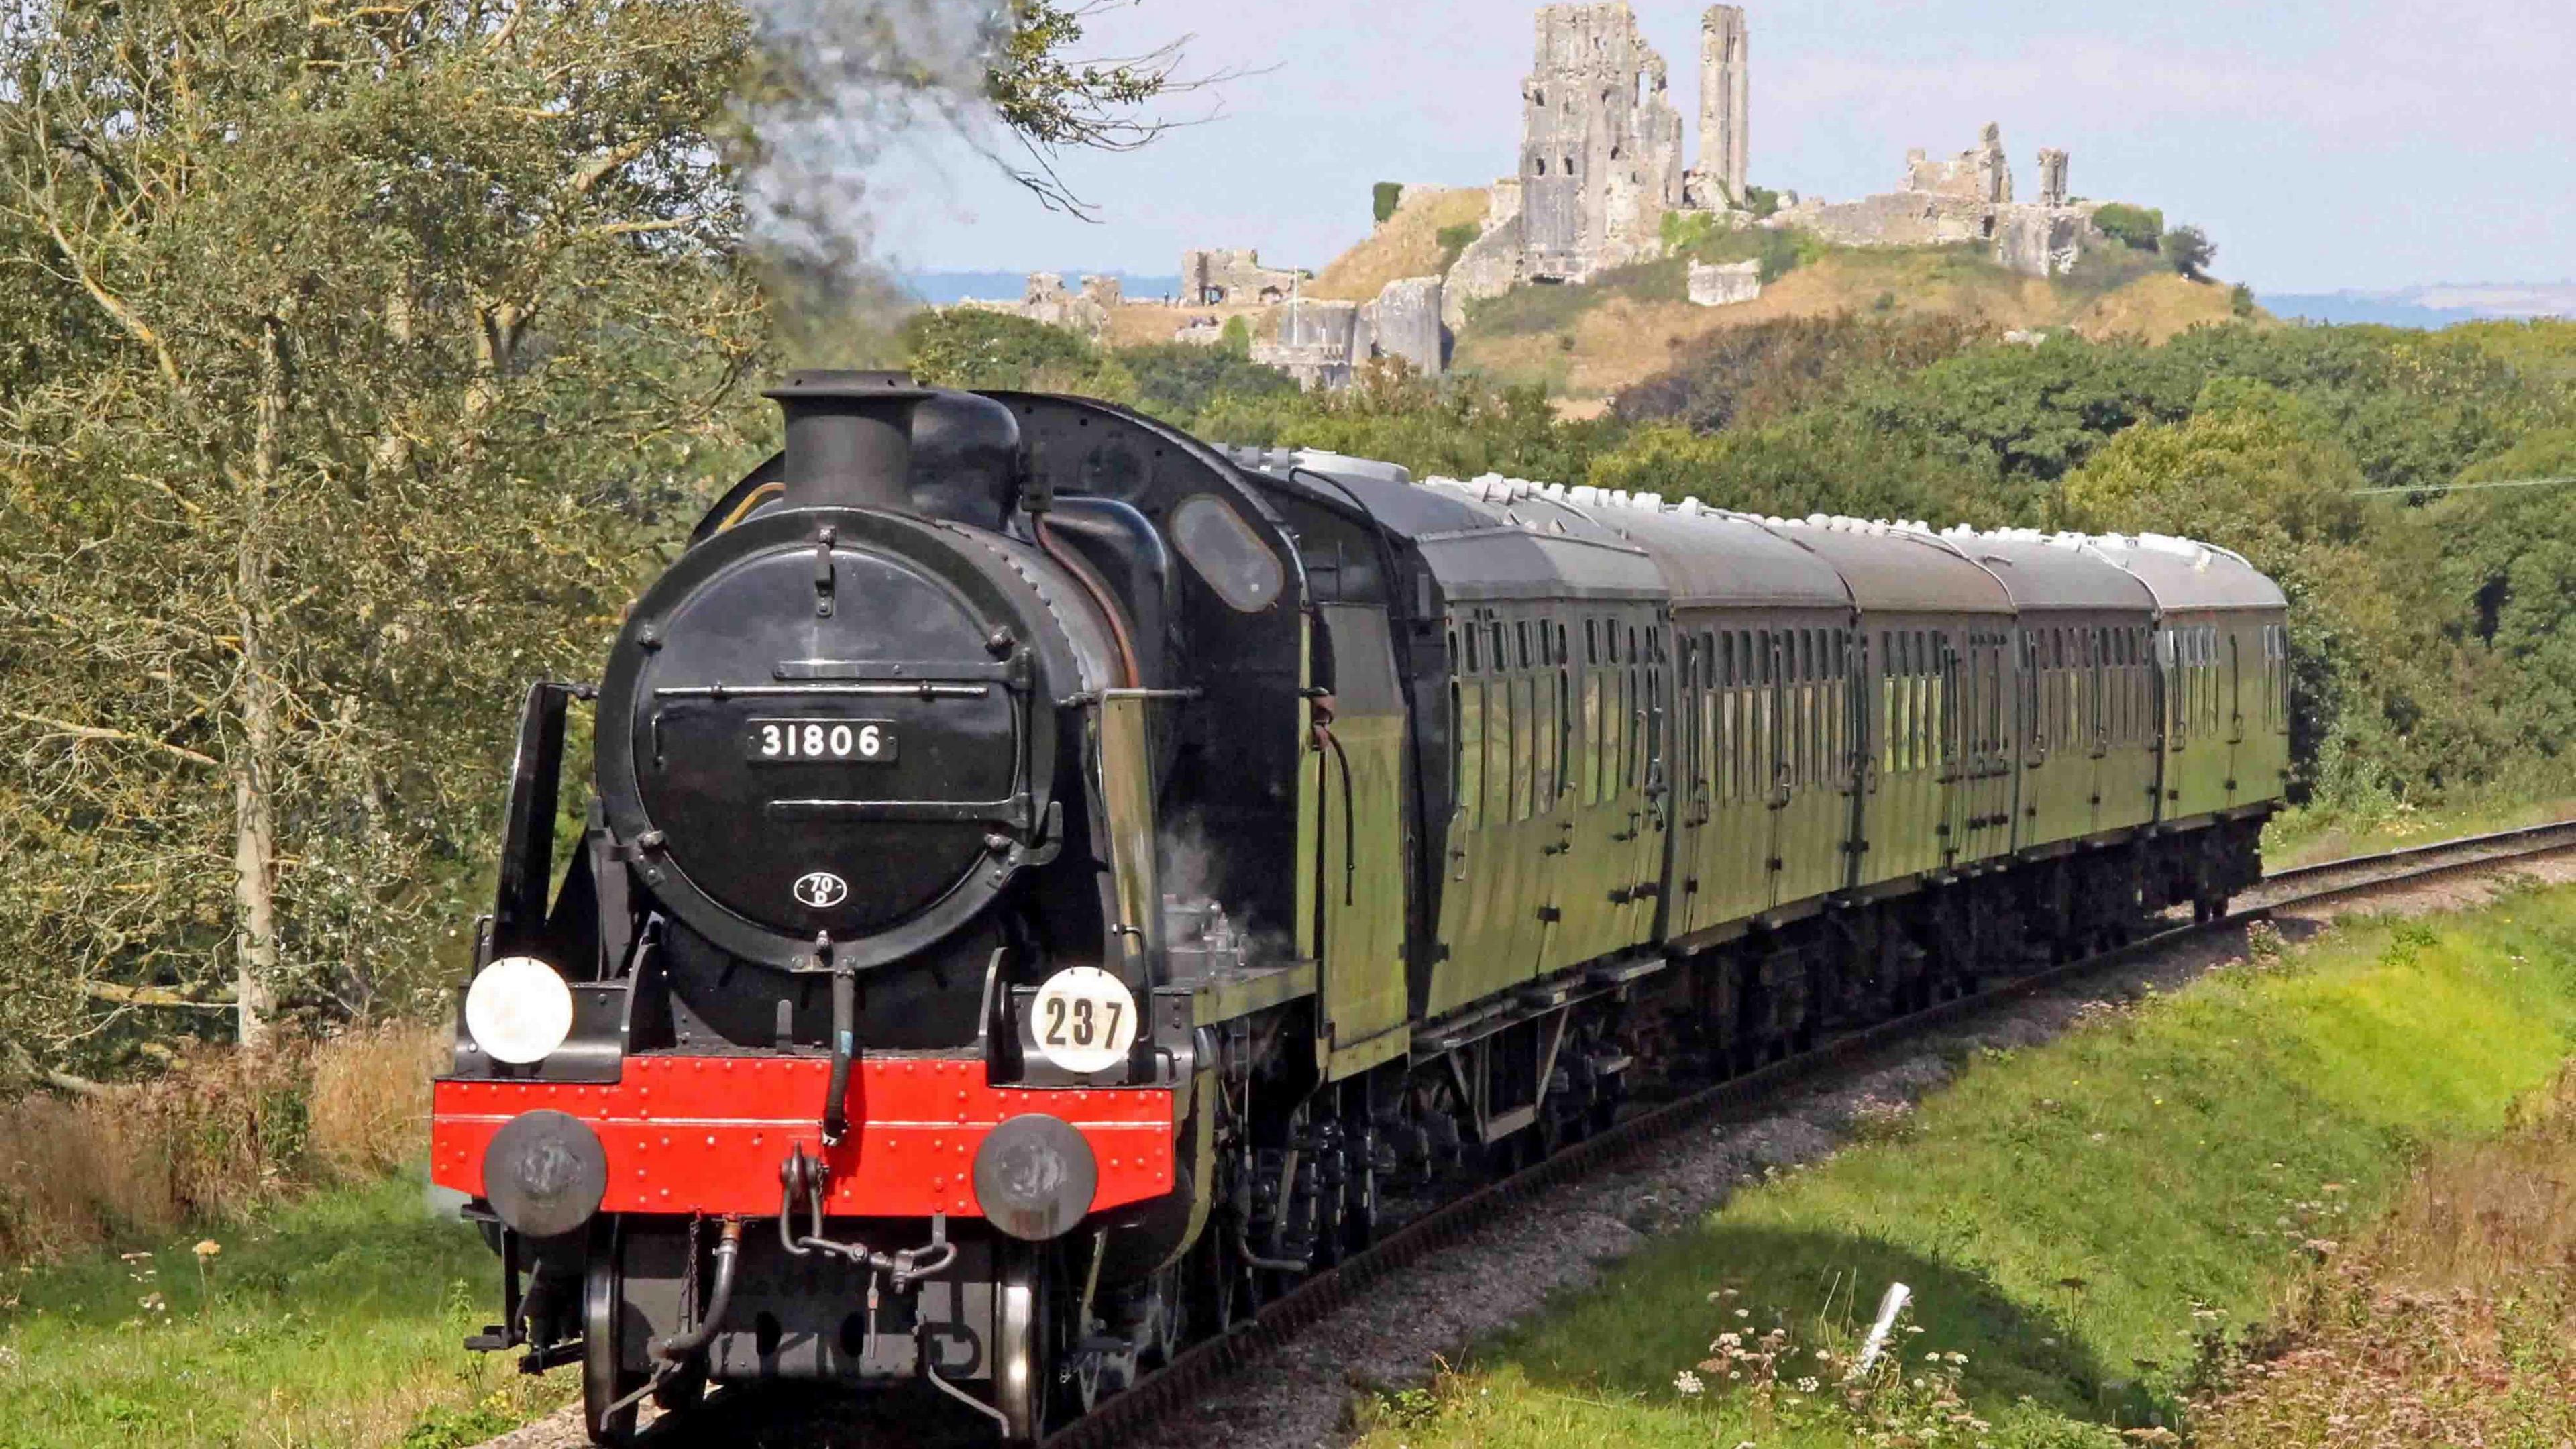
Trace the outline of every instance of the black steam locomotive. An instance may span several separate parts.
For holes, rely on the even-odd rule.
[[[2260,873],[2256,844],[2288,762],[2283,595],[2235,554],[2179,539],[1962,532],[1822,517],[1790,521],[1503,479],[1414,481],[1393,465],[1316,453],[1218,449],[1126,409],[1073,397],[922,390],[897,373],[802,373],[780,388],[787,447],[727,494],[634,608],[598,686],[536,685],[522,722],[498,897],[435,1101],[434,1177],[467,1194],[501,1250],[505,1315],[475,1345],[582,1368],[592,1436],[619,1441],[644,1396],[684,1406],[714,1381],[790,1378],[932,1385],[1026,1443],[1372,1237],[1381,1183],[1529,1159],[1596,1128],[1651,1074],[1742,1069],[1856,1025],[2118,939],[2169,905],[2211,912]],[[581,838],[558,843],[570,713],[595,700],[595,763]]]

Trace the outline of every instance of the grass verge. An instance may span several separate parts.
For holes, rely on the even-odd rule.
[[[1432,1386],[1374,1406],[1369,1449],[1457,1445],[1818,1445],[1863,1442],[2013,1446],[2121,1444],[2123,1429],[2166,1436],[2296,1277],[2388,1208],[2425,1144],[2492,1136],[2515,1103],[2553,1078],[2576,1036],[2576,889],[2516,892],[2485,911],[2410,922],[2349,922],[2297,946],[2259,937],[2254,954],[2165,999],[2089,1009],[2080,1027],[2045,1048],[1983,1054],[1920,1108],[1861,1114],[1862,1141],[1819,1165],[1749,1185],[1696,1230],[1656,1242]],[[1898,1340],[1904,1364],[1843,1382],[1879,1292],[1896,1280],[1913,1288],[1915,1307]]]
[[[2548,794],[2535,801],[2525,791],[2520,798],[2471,801],[2422,809],[2395,803],[2367,808],[2296,807],[2276,815],[2266,828],[2263,843],[2266,868],[2277,870],[2474,835],[2576,819],[2576,800]]]
[[[464,1352],[460,1340],[494,1316],[492,1259],[478,1236],[463,1224],[431,1214],[420,1179],[404,1176],[320,1193],[201,1238],[194,1231],[140,1240],[122,1253],[99,1250],[0,1278],[0,1449],[167,1449],[254,1445],[269,1449],[399,1445],[406,1449],[447,1449],[477,1443],[552,1407],[569,1393],[566,1374],[525,1380],[504,1360]]]

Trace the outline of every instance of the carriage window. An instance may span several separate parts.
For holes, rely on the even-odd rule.
[[[1578,765],[1585,805],[1596,804],[1601,800],[1603,735],[1603,674],[1596,669],[1587,669],[1584,673],[1582,703],[1582,759]]]
[[[1598,663],[1598,625],[1596,620],[1586,619],[1586,643],[1585,664],[1590,665]]]
[[[1455,730],[1455,759],[1453,771],[1453,802],[1461,828],[1473,830],[1480,823],[1483,786],[1483,690],[1480,684],[1452,682],[1451,692]]]
[[[1281,593],[1285,578],[1279,561],[1249,524],[1224,500],[1212,494],[1197,494],[1181,502],[1170,515],[1170,531],[1175,547],[1226,604],[1240,612],[1257,613],[1269,607]]]
[[[1535,679],[1525,674],[1506,685],[1513,693],[1514,755],[1513,795],[1515,819],[1527,820],[1535,813],[1535,796],[1540,738],[1537,685]]]
[[[1488,626],[1492,667],[1497,672],[1510,670],[1511,662],[1506,649],[1503,625],[1497,620]]]
[[[1465,640],[1466,645],[1463,672],[1473,674],[1480,671],[1481,647],[1480,643],[1481,631],[1471,624],[1467,630]]]
[[[1529,624],[1525,621],[1515,623],[1518,665],[1524,670],[1532,667]]]

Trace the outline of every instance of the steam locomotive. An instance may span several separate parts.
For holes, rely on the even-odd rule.
[[[596,687],[540,682],[526,696],[497,890],[434,1107],[434,1179],[465,1194],[500,1254],[504,1321],[471,1342],[537,1369],[579,1363],[591,1437],[622,1441],[644,1397],[686,1406],[712,1382],[791,1378],[941,1392],[1025,1444],[1372,1238],[1382,1186],[1528,1161],[1605,1124],[1626,1095],[1674,1074],[1739,1071],[1864,1023],[2119,940],[2171,906],[2212,913],[2259,875],[2258,831],[2282,798],[2290,703],[2283,594],[2236,554],[2176,538],[1961,531],[1839,518],[1769,519],[1590,488],[1412,478],[1392,464],[1306,451],[1219,449],[1131,410],[1075,397],[924,390],[899,373],[803,372],[779,386],[786,447],[728,492],[633,608]]]

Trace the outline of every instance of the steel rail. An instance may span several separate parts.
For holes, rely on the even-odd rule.
[[[1496,1220],[1503,1210],[1557,1184],[1626,1162],[1690,1126],[1745,1116],[1776,1101],[1787,1089],[1828,1075],[1907,1039],[2193,940],[2266,919],[2277,910],[2576,848],[2576,820],[2494,832],[2297,867],[2269,874],[2253,889],[2400,864],[2407,869],[2322,885],[2201,923],[2173,926],[2124,945],[1833,1038],[1814,1049],[1638,1113],[1525,1169],[1427,1210],[1365,1251],[1315,1275],[1259,1311],[1254,1318],[1200,1344],[1044,1440],[1043,1449],[1105,1449],[1126,1434],[1158,1421],[1350,1301],[1365,1288]],[[2486,850],[2464,859],[2417,864],[2430,856]]]

